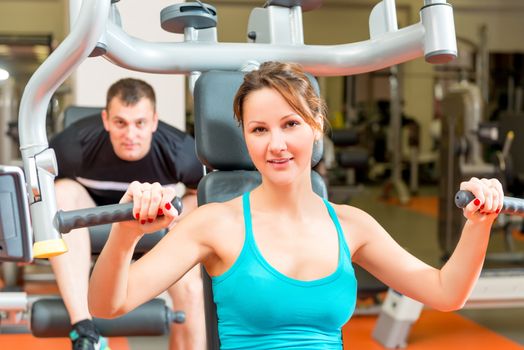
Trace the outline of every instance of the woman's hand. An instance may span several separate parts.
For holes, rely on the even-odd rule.
[[[463,210],[464,216],[469,220],[476,222],[486,221],[487,220],[493,222],[502,208],[504,196],[502,185],[497,179],[479,179],[474,177],[467,181],[461,183],[460,190],[464,190],[472,192],[475,197]]]
[[[120,201],[120,203],[124,203],[133,202],[133,215],[135,220],[118,223],[124,230],[132,230],[138,233],[151,233],[171,226],[179,215],[178,211],[174,208],[171,202],[175,196],[175,191],[171,188],[164,188],[157,182],[152,184],[148,183],[142,183],[135,181],[130,184],[128,189]]]

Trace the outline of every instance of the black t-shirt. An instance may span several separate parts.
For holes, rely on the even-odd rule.
[[[187,188],[196,189],[199,181],[203,175],[203,168],[196,155],[195,142],[192,137],[177,129],[159,120],[158,128],[153,135],[151,149],[145,157],[137,161],[126,161],[119,158],[115,153],[109,138],[109,134],[105,131],[100,115],[94,115],[83,119],[75,123],[54,137],[50,143],[50,147],[54,149],[57,159],[58,167],[58,178],[70,178],[76,180],[84,186],[98,205],[113,204],[118,202],[131,182],[135,180],[142,182],[158,182],[163,185],[172,185],[182,182]]]

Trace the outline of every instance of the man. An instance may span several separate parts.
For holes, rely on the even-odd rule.
[[[71,210],[102,205],[118,203],[131,181],[159,182],[164,185],[183,183],[187,188],[182,200],[184,208],[182,217],[196,207],[196,187],[203,174],[203,168],[196,156],[194,138],[158,120],[154,89],[143,81],[129,78],[117,81],[108,89],[106,105],[100,116],[87,117],[75,123],[56,136],[50,143],[56,154],[59,170],[58,178],[55,184],[58,208],[65,210]],[[72,330],[70,334],[74,349],[105,349],[107,340],[100,336],[91,319],[87,303],[88,278],[91,262],[89,234],[87,228],[75,230],[63,236],[69,248],[67,253],[50,259],[58,285],[71,320]],[[205,329],[203,305],[203,290],[199,269],[193,269],[182,279],[170,288],[169,293],[173,300],[174,309],[185,311],[186,323],[171,326],[170,348],[198,350],[205,348]]]

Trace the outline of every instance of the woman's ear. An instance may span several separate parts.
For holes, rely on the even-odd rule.
[[[319,141],[321,140],[323,136],[324,124],[324,120],[321,115],[319,115],[315,117],[315,121],[318,127],[314,129],[314,133],[315,141]]]

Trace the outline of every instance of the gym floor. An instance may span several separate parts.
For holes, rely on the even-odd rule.
[[[462,349],[491,350],[496,349],[505,350],[524,349],[524,334],[522,326],[524,322],[524,308],[513,308],[509,309],[470,309],[452,313],[443,313],[428,309],[424,310],[421,317],[414,325],[410,334],[408,350],[427,350],[438,349],[455,350]],[[418,197],[414,197],[410,205],[402,206],[394,198],[387,200],[380,200],[381,189],[377,187],[365,187],[354,198],[351,203],[374,216],[402,246],[426,262],[437,267],[440,262],[440,254],[438,249],[436,212],[437,208],[436,190],[434,187],[422,188]],[[370,338],[376,318],[375,316],[355,316],[344,328],[344,339],[345,349],[355,349],[378,350],[384,348]],[[37,339],[27,334],[0,335],[0,349],[5,350],[46,349],[65,350],[70,349],[69,341],[65,339]],[[139,337],[110,339],[111,350],[167,349],[168,338],[164,337]],[[490,251],[500,251],[504,245],[501,235],[495,233],[490,244]],[[519,251],[524,251],[524,241],[516,241]],[[40,287],[34,285],[29,292],[42,293]],[[332,201],[338,202],[336,198]],[[524,267],[524,263],[519,266]]]

